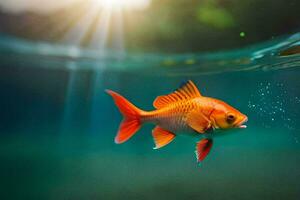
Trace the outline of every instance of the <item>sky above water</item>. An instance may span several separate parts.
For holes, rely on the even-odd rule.
[[[47,0],[0,0],[0,7],[6,11],[9,12],[17,13],[22,12],[31,11],[39,13],[47,13],[55,11],[79,2],[84,0],[52,0],[51,1]],[[120,5],[128,7],[141,8],[147,7],[149,4],[150,0],[91,0],[92,3],[95,4],[107,6],[113,6]],[[88,2],[90,0],[85,0],[84,1]]]

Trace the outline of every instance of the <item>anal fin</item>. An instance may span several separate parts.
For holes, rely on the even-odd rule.
[[[174,134],[171,132],[163,129],[158,126],[157,126],[153,129],[152,134],[153,138],[155,143],[155,145],[154,149],[158,149],[168,144],[175,138],[175,134]]]
[[[195,150],[197,161],[199,162],[203,161],[209,153],[211,149],[213,143],[212,139],[209,139],[205,138],[203,139],[198,142],[197,141],[196,148],[196,152]]]

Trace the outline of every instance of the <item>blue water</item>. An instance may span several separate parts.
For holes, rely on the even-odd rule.
[[[96,51],[22,40],[5,35],[0,36],[0,120],[0,155],[1,199],[173,199],[296,199],[300,199],[300,146],[299,142],[300,118],[300,52],[300,34],[298,33],[240,49],[212,53],[166,54],[121,53],[108,51],[100,55]],[[248,116],[247,129],[226,132],[222,137],[216,137],[211,153],[200,166],[196,162],[194,153],[196,137],[177,137],[170,145],[158,150],[151,149],[154,145],[151,136],[152,125],[146,125],[129,141],[120,145],[114,144],[114,139],[121,117],[110,97],[104,93],[104,89],[109,88],[122,94],[139,107],[146,110],[153,110],[152,101],[159,95],[166,94],[177,88],[181,82],[190,79],[196,83],[203,95],[222,99],[240,110]]]

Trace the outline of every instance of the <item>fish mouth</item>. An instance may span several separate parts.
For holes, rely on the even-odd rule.
[[[249,120],[248,119],[246,116],[244,119],[239,122],[236,126],[238,128],[243,128],[243,129],[248,127],[243,123],[245,123]]]

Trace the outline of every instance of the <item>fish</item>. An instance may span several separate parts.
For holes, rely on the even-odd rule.
[[[127,141],[140,129],[143,124],[150,123],[156,125],[152,131],[152,135],[154,140],[155,145],[154,149],[159,149],[165,146],[174,140],[179,134],[187,134],[193,136],[202,135],[201,139],[196,144],[195,154],[198,163],[202,162],[208,155],[213,145],[213,136],[217,131],[217,129],[223,130],[237,128],[247,128],[245,124],[248,120],[247,116],[228,104],[220,100],[202,95],[194,83],[190,79],[180,87],[170,94],[159,96],[154,100],[153,105],[155,110],[149,111],[145,111],[135,106],[124,97],[117,93],[109,89],[105,90],[113,99],[115,104],[124,118],[120,125],[116,136],[115,137],[115,143],[119,144]]]

